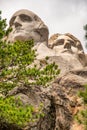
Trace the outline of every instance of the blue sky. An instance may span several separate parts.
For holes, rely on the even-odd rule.
[[[3,18],[7,18],[7,23],[11,17],[13,13],[20,9],[27,9],[32,11],[38,15],[45,23],[48,26],[49,30],[49,34],[50,36],[55,33],[70,33],[77,37],[81,42],[82,43],[85,50],[87,52],[85,48],[85,42],[84,38],[85,30],[84,32],[83,27],[86,23],[87,25],[87,0],[42,0],[11,0],[0,0],[0,10],[2,10],[2,14]]]

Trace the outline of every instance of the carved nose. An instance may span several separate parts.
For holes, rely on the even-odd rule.
[[[19,16],[18,18],[18,15],[15,19],[14,23],[15,27],[22,26]]]
[[[23,26],[19,23],[17,22],[16,22],[14,23],[15,27]]]
[[[64,44],[64,48],[71,49],[71,45],[67,40]]]

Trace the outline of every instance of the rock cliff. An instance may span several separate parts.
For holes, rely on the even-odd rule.
[[[43,104],[42,110],[44,114],[45,115],[32,122],[30,122],[22,128],[20,128],[17,126],[13,124],[8,124],[7,122],[3,122],[3,124],[0,124],[0,130],[84,130],[84,126],[79,124],[75,119],[74,121],[74,116],[82,109],[84,109],[84,104],[82,100],[78,95],[79,90],[84,90],[84,85],[87,84],[87,56],[84,52],[81,43],[77,38],[70,34],[69,33],[65,34],[57,34],[53,35],[49,40],[48,37],[48,32],[49,32],[47,27],[37,15],[33,15],[33,13],[22,10],[20,11],[15,13],[12,17],[10,21],[10,25],[11,27],[15,26],[15,28],[13,28],[13,32],[8,36],[7,41],[13,42],[13,41],[17,40],[21,40],[21,41],[30,39],[34,39],[35,43],[34,48],[32,48],[36,50],[36,58],[33,64],[37,65],[40,70],[46,66],[46,58],[48,58],[47,61],[48,64],[54,63],[58,66],[60,70],[60,74],[55,77],[49,85],[49,86],[44,87],[44,85],[30,85],[26,86],[22,84],[21,83],[21,87],[16,86],[8,92],[5,96],[5,98],[12,96],[16,97],[20,97],[20,99],[23,103],[24,105],[28,104],[29,105],[33,105],[36,109],[34,115],[38,110],[38,108],[41,103]],[[29,25],[27,25],[28,28],[25,30],[27,22],[29,21]],[[29,32],[27,33],[26,34],[26,30]],[[20,29],[22,31],[19,33]],[[28,38],[29,33],[30,35]],[[14,37],[13,39],[11,38]]]

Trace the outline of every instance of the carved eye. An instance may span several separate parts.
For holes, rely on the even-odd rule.
[[[57,45],[61,45],[64,44],[64,39],[58,39],[57,41]]]
[[[73,40],[69,40],[68,38],[68,42],[73,46],[76,47],[76,46]]]
[[[32,21],[32,18],[29,16],[24,14],[20,14],[22,15],[19,15],[20,19],[24,22],[25,22],[28,21],[26,22]]]
[[[12,26],[16,17],[17,16],[15,16],[11,18],[10,23],[9,21],[10,26]]]
[[[59,39],[55,40],[55,41],[52,47],[53,48],[55,46],[63,45],[64,43],[64,39]]]

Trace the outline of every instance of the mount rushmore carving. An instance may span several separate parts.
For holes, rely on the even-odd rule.
[[[35,49],[37,54],[36,60],[39,61],[43,59],[47,56],[49,57],[48,62],[50,63],[54,62],[58,65],[61,70],[61,72],[59,76],[51,85],[51,87],[42,89],[37,87],[35,88],[34,93],[32,96],[27,98],[30,100],[31,97],[31,103],[33,99],[38,100],[38,96],[42,101],[41,96],[43,96],[44,102],[46,99],[46,103],[45,106],[47,103],[46,110],[46,116],[37,122],[37,124],[33,124],[29,126],[28,126],[23,130],[76,130],[80,129],[82,130],[82,126],[78,126],[78,125],[75,121],[74,123],[73,117],[80,108],[82,104],[80,103],[78,95],[77,97],[77,92],[81,89],[83,89],[84,84],[87,84],[87,59],[80,41],[74,36],[73,35],[68,33],[64,34],[58,34],[60,33],[55,34],[49,38],[49,32],[48,28],[40,18],[34,13],[28,10],[22,9],[13,14],[13,15],[10,20],[9,25],[12,29],[12,31],[11,31],[6,39],[9,45],[9,42],[14,42],[17,40],[24,41],[33,39],[34,41],[34,48],[32,49]],[[13,95],[18,92],[22,94],[25,89],[24,87],[23,90],[18,90],[20,89],[16,88],[14,93],[14,90],[12,90]],[[73,102],[74,106],[71,106]],[[29,89],[28,90],[26,93],[28,93]],[[51,114],[51,118],[50,120],[50,116]]]
[[[35,46],[34,47],[37,51],[37,59],[41,59],[46,57],[47,56],[51,57],[54,56],[56,57],[56,55],[58,60],[59,58],[59,62],[61,65],[59,65],[61,69],[62,62],[61,64],[60,62],[60,59],[62,59],[61,61],[64,61],[64,64],[68,65],[69,63],[69,68],[71,71],[71,67],[73,69],[81,67],[86,66],[87,63],[83,48],[80,41],[74,36],[68,33],[66,34],[55,34],[49,39],[48,40],[49,35],[49,31],[48,28],[40,18],[34,13],[28,10],[22,9],[24,10],[20,10],[13,14],[13,15],[10,20],[9,25],[12,29],[12,30],[7,39],[8,42],[13,42],[17,40],[25,41],[28,40],[33,39],[34,41]]]

